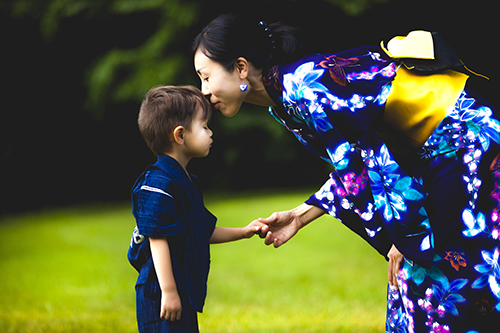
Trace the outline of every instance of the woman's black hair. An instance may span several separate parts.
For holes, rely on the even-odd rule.
[[[193,45],[193,52],[199,50],[212,60],[221,64],[227,70],[231,72],[234,68],[234,64],[238,57],[243,57],[253,64],[258,69],[266,70],[275,65],[288,63],[300,59],[303,55],[303,44],[301,40],[301,31],[295,27],[280,23],[270,23],[264,24],[258,20],[235,14],[224,14],[215,19],[205,27],[195,39]]]

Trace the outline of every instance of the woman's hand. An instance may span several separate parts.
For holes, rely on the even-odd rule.
[[[265,237],[265,244],[268,245],[273,244],[275,248],[277,248],[285,243],[296,234],[303,224],[299,216],[292,211],[286,211],[282,212],[275,212],[269,217],[265,219],[259,219],[258,221],[267,225],[268,225],[268,232]],[[261,229],[266,230],[267,228],[263,228]]]
[[[182,306],[180,298],[176,290],[169,292],[162,292],[161,304],[160,311],[160,318],[167,320],[172,321],[180,320],[181,318]]]
[[[398,289],[398,285],[397,278],[403,261],[403,257],[404,257],[394,245],[393,244],[390,250],[387,255],[389,259],[388,270],[388,278],[389,284],[395,288],[397,291]]]
[[[277,248],[284,244],[296,234],[298,230],[319,217],[326,213],[325,211],[317,207],[310,205],[304,203],[294,209],[287,211],[273,213],[271,216],[265,219],[261,218],[257,221],[267,224],[262,227],[260,234],[263,235],[267,232],[265,236],[265,244],[268,245],[273,244],[275,248]]]

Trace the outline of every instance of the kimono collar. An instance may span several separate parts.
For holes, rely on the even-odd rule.
[[[283,78],[283,74],[280,69],[280,66],[276,65],[271,67],[267,73],[263,76],[262,80],[265,88],[270,97],[275,103],[277,107],[282,106],[283,102],[282,91],[281,83]]]
[[[283,77],[282,66],[276,65],[271,67],[266,75],[263,76],[263,81],[265,88],[271,99],[275,102],[276,106],[269,107],[269,111],[273,117],[290,131],[304,131],[307,127],[294,120],[286,110],[283,105],[283,94],[282,85]]]
[[[164,155],[158,155],[158,159],[155,165],[159,168],[165,171],[170,170],[174,167],[175,171],[181,172],[185,174],[184,170],[177,160],[176,160],[172,157],[168,155],[162,154]]]
[[[188,184],[193,184],[197,187],[197,180],[196,176],[190,173],[188,174],[186,170],[181,166],[177,160],[172,157],[168,155],[162,154],[164,155],[158,155],[158,160],[154,165],[166,173],[170,173],[175,172],[177,175],[177,177]]]

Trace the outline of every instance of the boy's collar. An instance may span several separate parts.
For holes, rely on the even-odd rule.
[[[173,170],[170,168],[174,167],[180,174],[184,176],[191,181],[193,180],[193,175],[183,168],[181,164],[174,158],[173,157],[166,154],[161,154],[163,155],[158,155],[158,159],[154,166],[156,166],[165,172],[170,172]]]

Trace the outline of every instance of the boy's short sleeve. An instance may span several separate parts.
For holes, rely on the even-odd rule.
[[[145,236],[162,237],[178,234],[183,232],[183,228],[181,220],[178,214],[179,205],[182,204],[177,196],[177,191],[175,191],[175,184],[172,180],[165,176],[160,176],[147,172],[144,178],[138,181],[134,187],[132,195],[133,199],[133,213],[136,219],[138,229],[140,234]]]

